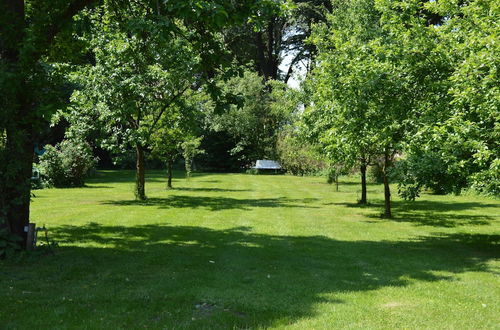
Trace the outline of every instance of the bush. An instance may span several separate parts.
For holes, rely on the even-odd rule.
[[[280,134],[278,139],[277,148],[280,164],[287,172],[293,175],[304,175],[316,173],[327,168],[326,164],[317,151],[313,146],[302,141],[292,134],[286,134]]]
[[[93,157],[91,148],[86,142],[77,140],[66,140],[55,146],[45,146],[46,152],[40,158],[40,168],[43,179],[48,185],[56,187],[79,187],[84,185],[84,179],[96,164],[97,159]]]
[[[246,170],[246,174],[254,175],[258,175],[259,173],[258,169],[254,168],[251,168]]]
[[[376,162],[375,164],[368,167],[368,177],[370,182],[375,183],[382,184],[384,181],[383,165],[382,165],[380,160],[380,162]]]

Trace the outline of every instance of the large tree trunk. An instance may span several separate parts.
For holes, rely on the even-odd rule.
[[[141,144],[136,144],[136,178],[135,195],[138,200],[146,200],[145,187],[145,169],[144,150]]]
[[[7,143],[5,151],[8,156],[5,169],[7,174],[4,180],[4,190],[7,196],[6,199],[5,211],[9,228],[11,233],[17,235],[23,239],[21,244],[24,249],[26,247],[27,233],[24,228],[29,224],[31,189],[31,182],[33,155],[33,141],[30,127],[20,127],[16,128],[11,128],[7,130]]]
[[[29,74],[25,72],[26,68],[21,65],[21,49],[25,35],[25,14],[24,1],[7,0],[0,5],[1,35],[0,57],[4,59],[6,64],[6,70],[10,72],[7,77],[12,99],[8,99],[8,105],[6,121],[2,125],[6,133],[6,143],[3,158],[5,164],[1,164],[3,173],[0,179],[0,190],[4,195],[1,200],[0,211],[0,216],[5,216],[7,222],[2,225],[12,233],[22,238],[21,247],[26,248],[27,233],[24,229],[29,223],[32,166],[34,149],[33,138],[34,111],[30,99],[30,89],[26,82]],[[2,96],[10,94],[1,92]]]
[[[168,178],[167,185],[167,189],[172,189],[172,177],[173,173],[172,168],[173,164],[172,164],[173,162],[170,158],[167,162],[167,168]]]
[[[391,196],[389,183],[388,172],[391,165],[391,159],[390,159],[388,151],[386,150],[384,154],[383,178],[384,184],[384,202],[385,206],[384,217],[389,218],[393,217],[392,216],[391,209]]]
[[[365,161],[362,161],[360,168],[361,176],[361,198],[359,202],[361,204],[367,204],[367,187],[366,174],[367,166]]]

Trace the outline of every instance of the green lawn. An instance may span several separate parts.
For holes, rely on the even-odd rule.
[[[48,189],[37,192],[32,204],[32,221],[50,228],[50,237],[59,243],[54,256],[28,256],[16,261],[0,261],[0,328],[79,328],[96,329],[136,328],[199,329],[265,328],[319,329],[354,328],[436,328],[500,329],[500,204],[498,200],[474,196],[441,196],[425,195],[414,203],[404,202],[394,197],[394,219],[382,219],[382,186],[370,184],[368,193],[372,206],[358,207],[355,202],[360,196],[358,183],[351,181],[343,182],[338,193],[321,178],[233,174],[197,174],[188,181],[179,177],[174,180],[174,190],[166,191],[164,178],[160,172],[148,172],[146,203],[133,201],[133,172],[102,172],[83,189]]]

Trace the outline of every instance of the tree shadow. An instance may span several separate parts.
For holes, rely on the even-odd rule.
[[[202,188],[196,187],[198,188],[188,187],[173,187],[172,190],[182,191],[193,192],[248,192],[251,190],[243,189],[233,189],[213,188]]]
[[[486,263],[500,256],[498,246],[500,235],[444,234],[428,237],[419,237],[412,241],[341,241],[322,236],[282,236],[253,233],[247,226],[223,230],[185,226],[151,225],[129,227],[119,226],[106,226],[93,223],[85,226],[61,226],[52,231],[52,235],[62,246],[57,250],[58,262],[65,265],[59,272],[51,273],[43,281],[52,281],[58,288],[54,300],[74,295],[74,288],[92,283],[83,300],[92,305],[112,296],[110,303],[99,305],[99,312],[88,315],[81,309],[82,317],[90,317],[89,323],[103,315],[120,325],[125,314],[131,327],[141,327],[146,323],[149,327],[210,328],[261,328],[291,324],[301,319],[315,316],[315,306],[319,303],[344,303],[335,294],[376,290],[385,287],[404,287],[416,280],[427,282],[456,280],[455,274],[466,272],[493,272]],[[38,276],[34,281],[41,281]]]
[[[359,186],[359,190],[361,190],[361,184],[360,182],[348,181],[344,181],[340,180],[339,182],[339,186],[343,186],[341,185],[348,186]],[[371,187],[376,186],[380,187],[381,185],[381,184],[373,182],[368,182],[366,183],[367,187]],[[334,186],[336,184],[334,183],[330,184]]]
[[[136,178],[135,177],[136,174],[135,170],[102,170],[104,171],[99,171],[92,177],[85,181],[89,183],[94,184],[119,183],[123,183],[125,182],[134,183]],[[149,182],[166,182],[167,178],[166,170],[146,170],[146,184]],[[173,179],[185,179],[185,172],[177,170],[173,172]],[[212,174],[199,172],[192,174],[192,178],[204,177]]]
[[[90,185],[86,184],[80,188],[89,189],[109,189],[113,188],[112,186],[100,185]]]
[[[424,226],[445,227],[450,228],[469,225],[491,225],[492,222],[498,221],[498,217],[485,215],[463,214],[459,213],[468,210],[490,208],[498,208],[499,204],[475,202],[457,202],[416,200],[418,201],[392,201],[393,218],[385,220],[399,222],[409,222],[419,226]],[[327,205],[335,205],[353,208],[365,208],[382,211],[383,207],[383,201],[378,201],[365,205],[354,203],[331,203]],[[380,218],[380,213],[375,213],[366,215],[371,218]]]
[[[213,211],[233,209],[244,210],[251,210],[258,207],[265,208],[277,208],[281,207],[288,208],[318,208],[315,206],[306,205],[318,200],[314,198],[292,199],[283,197],[273,198],[249,199],[241,199],[224,197],[194,196],[172,195],[166,198],[149,198],[143,201],[135,200],[113,200],[101,202],[102,204],[120,206],[153,206],[160,209],[179,208],[189,208],[193,209],[200,208],[206,208]]]

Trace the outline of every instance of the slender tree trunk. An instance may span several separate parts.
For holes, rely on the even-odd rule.
[[[191,160],[192,162],[191,158],[185,158],[185,163],[186,177],[188,180],[191,176],[192,169],[191,164],[192,166]]]
[[[385,206],[384,217],[389,218],[393,217],[392,216],[391,209],[391,196],[389,183],[388,172],[391,165],[391,161],[387,149],[384,154],[383,178],[384,184],[384,202]]]
[[[145,189],[145,172],[144,149],[140,144],[136,144],[136,180],[135,195],[138,200],[146,200]]]
[[[360,168],[361,176],[361,200],[358,202],[361,204],[367,204],[367,187],[366,174],[367,166],[365,161],[362,161]]]
[[[172,177],[173,170],[172,172],[173,163],[172,165],[173,162],[170,158],[167,162],[167,168],[168,178],[167,185],[167,189],[172,189]]]

